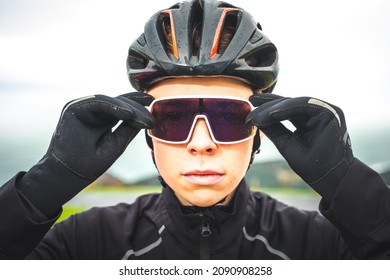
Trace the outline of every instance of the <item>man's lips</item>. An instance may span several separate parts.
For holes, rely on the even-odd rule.
[[[189,182],[193,184],[200,185],[212,185],[217,183],[223,178],[224,174],[220,172],[212,170],[195,170],[183,173],[184,178]]]

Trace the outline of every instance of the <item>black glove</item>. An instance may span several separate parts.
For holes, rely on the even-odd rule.
[[[18,183],[17,187],[20,191],[35,207],[48,216],[55,214],[61,207],[65,203],[106,171],[125,150],[128,145],[142,128],[151,128],[154,122],[154,118],[144,106],[148,105],[154,100],[152,96],[138,92],[121,95],[115,98],[102,95],[91,96],[78,99],[70,102],[64,107],[58,124],[53,136],[47,152],[40,162],[27,172]],[[119,121],[123,122],[113,130]]]
[[[247,122],[257,126],[274,144],[293,170],[326,200],[330,201],[354,159],[343,112],[337,107],[317,99],[308,97],[286,98],[272,94],[257,94],[250,98],[251,103],[257,108],[248,115]],[[288,120],[297,128],[293,132],[286,128],[281,122]]]

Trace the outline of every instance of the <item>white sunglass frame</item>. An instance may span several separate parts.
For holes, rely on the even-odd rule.
[[[175,141],[165,140],[153,135],[150,128],[147,130],[147,134],[152,138],[160,142],[171,144],[185,144],[189,142],[193,134],[196,124],[199,119],[204,119],[207,126],[208,131],[214,143],[221,144],[235,144],[244,142],[252,138],[256,135],[257,128],[254,126],[252,126],[252,131],[251,135],[243,139],[232,141],[225,142],[223,141],[218,141],[215,137],[213,132],[209,121],[207,116],[203,114],[197,114],[194,119],[191,126],[186,139],[182,141]],[[242,101],[249,104],[252,112],[255,108],[248,99],[238,97],[217,95],[181,95],[177,96],[170,96],[154,99],[152,103],[146,108],[152,113],[152,109],[154,104],[160,101],[166,100],[189,99],[224,99],[231,100]]]

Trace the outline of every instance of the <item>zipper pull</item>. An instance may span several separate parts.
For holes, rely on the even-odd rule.
[[[201,236],[204,238],[201,238],[200,243],[200,259],[206,260],[210,259],[210,241],[211,231],[209,221],[207,218],[202,218],[201,225]]]
[[[211,231],[209,223],[210,222],[206,219],[202,221],[202,228],[201,233],[202,237],[209,237],[211,235]]]

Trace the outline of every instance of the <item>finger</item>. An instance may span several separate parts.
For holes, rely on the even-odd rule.
[[[285,97],[280,96],[275,94],[268,93],[264,93],[262,94],[258,94],[252,95],[249,99],[253,106],[257,107],[269,102],[276,100],[284,99]]]
[[[108,96],[100,95],[96,95],[94,96],[84,97],[73,101],[66,105],[65,112],[74,112],[78,118],[84,120],[93,122],[93,119],[99,118],[120,120],[125,119],[131,117],[131,111],[125,103],[121,101]]]
[[[154,127],[155,120],[153,116],[148,109],[144,107],[142,103],[146,104],[153,100],[148,96],[143,97],[139,96],[135,97],[136,100],[131,99],[123,95],[116,97],[116,98],[124,103],[128,106],[132,113],[132,117],[127,119],[121,119],[135,127],[141,129],[148,129]]]
[[[273,108],[273,106],[285,99],[276,99],[262,105],[258,107],[247,115],[246,122],[246,123],[254,125],[259,127],[261,126],[262,127],[274,124],[278,122],[279,122],[279,120],[270,118],[265,119],[269,113],[270,110],[266,108]]]
[[[140,129],[135,128],[127,123],[123,122],[111,133],[106,133],[101,137],[99,139],[98,144],[97,142],[98,148],[98,155],[102,161],[108,161],[112,163],[124,152],[129,144],[134,138],[138,133]]]
[[[149,106],[152,102],[154,99],[154,97],[146,93],[140,92],[131,92],[133,93],[128,93],[118,96],[121,100],[122,98],[122,97],[133,100],[143,105],[144,106]]]
[[[331,105],[320,100],[308,97],[300,97],[298,98],[291,98],[273,101],[260,106],[248,115],[248,120],[259,127],[265,126],[280,121],[288,120],[293,121],[307,120],[316,115],[324,113],[336,121],[339,126],[341,126],[340,109],[335,106]]]
[[[136,129],[131,125],[125,122],[122,122],[115,130],[112,134],[112,135],[117,147],[119,147],[123,149],[123,151],[139,132],[140,130],[141,129]]]
[[[69,104],[66,109],[68,111],[74,111],[77,117],[81,120],[92,125],[101,126],[110,124],[111,125],[115,125],[120,120],[126,121],[139,128],[148,128],[152,126],[153,120],[149,111],[142,105],[130,99],[123,98],[123,100],[103,95],[97,95],[92,98],[83,98]]]

